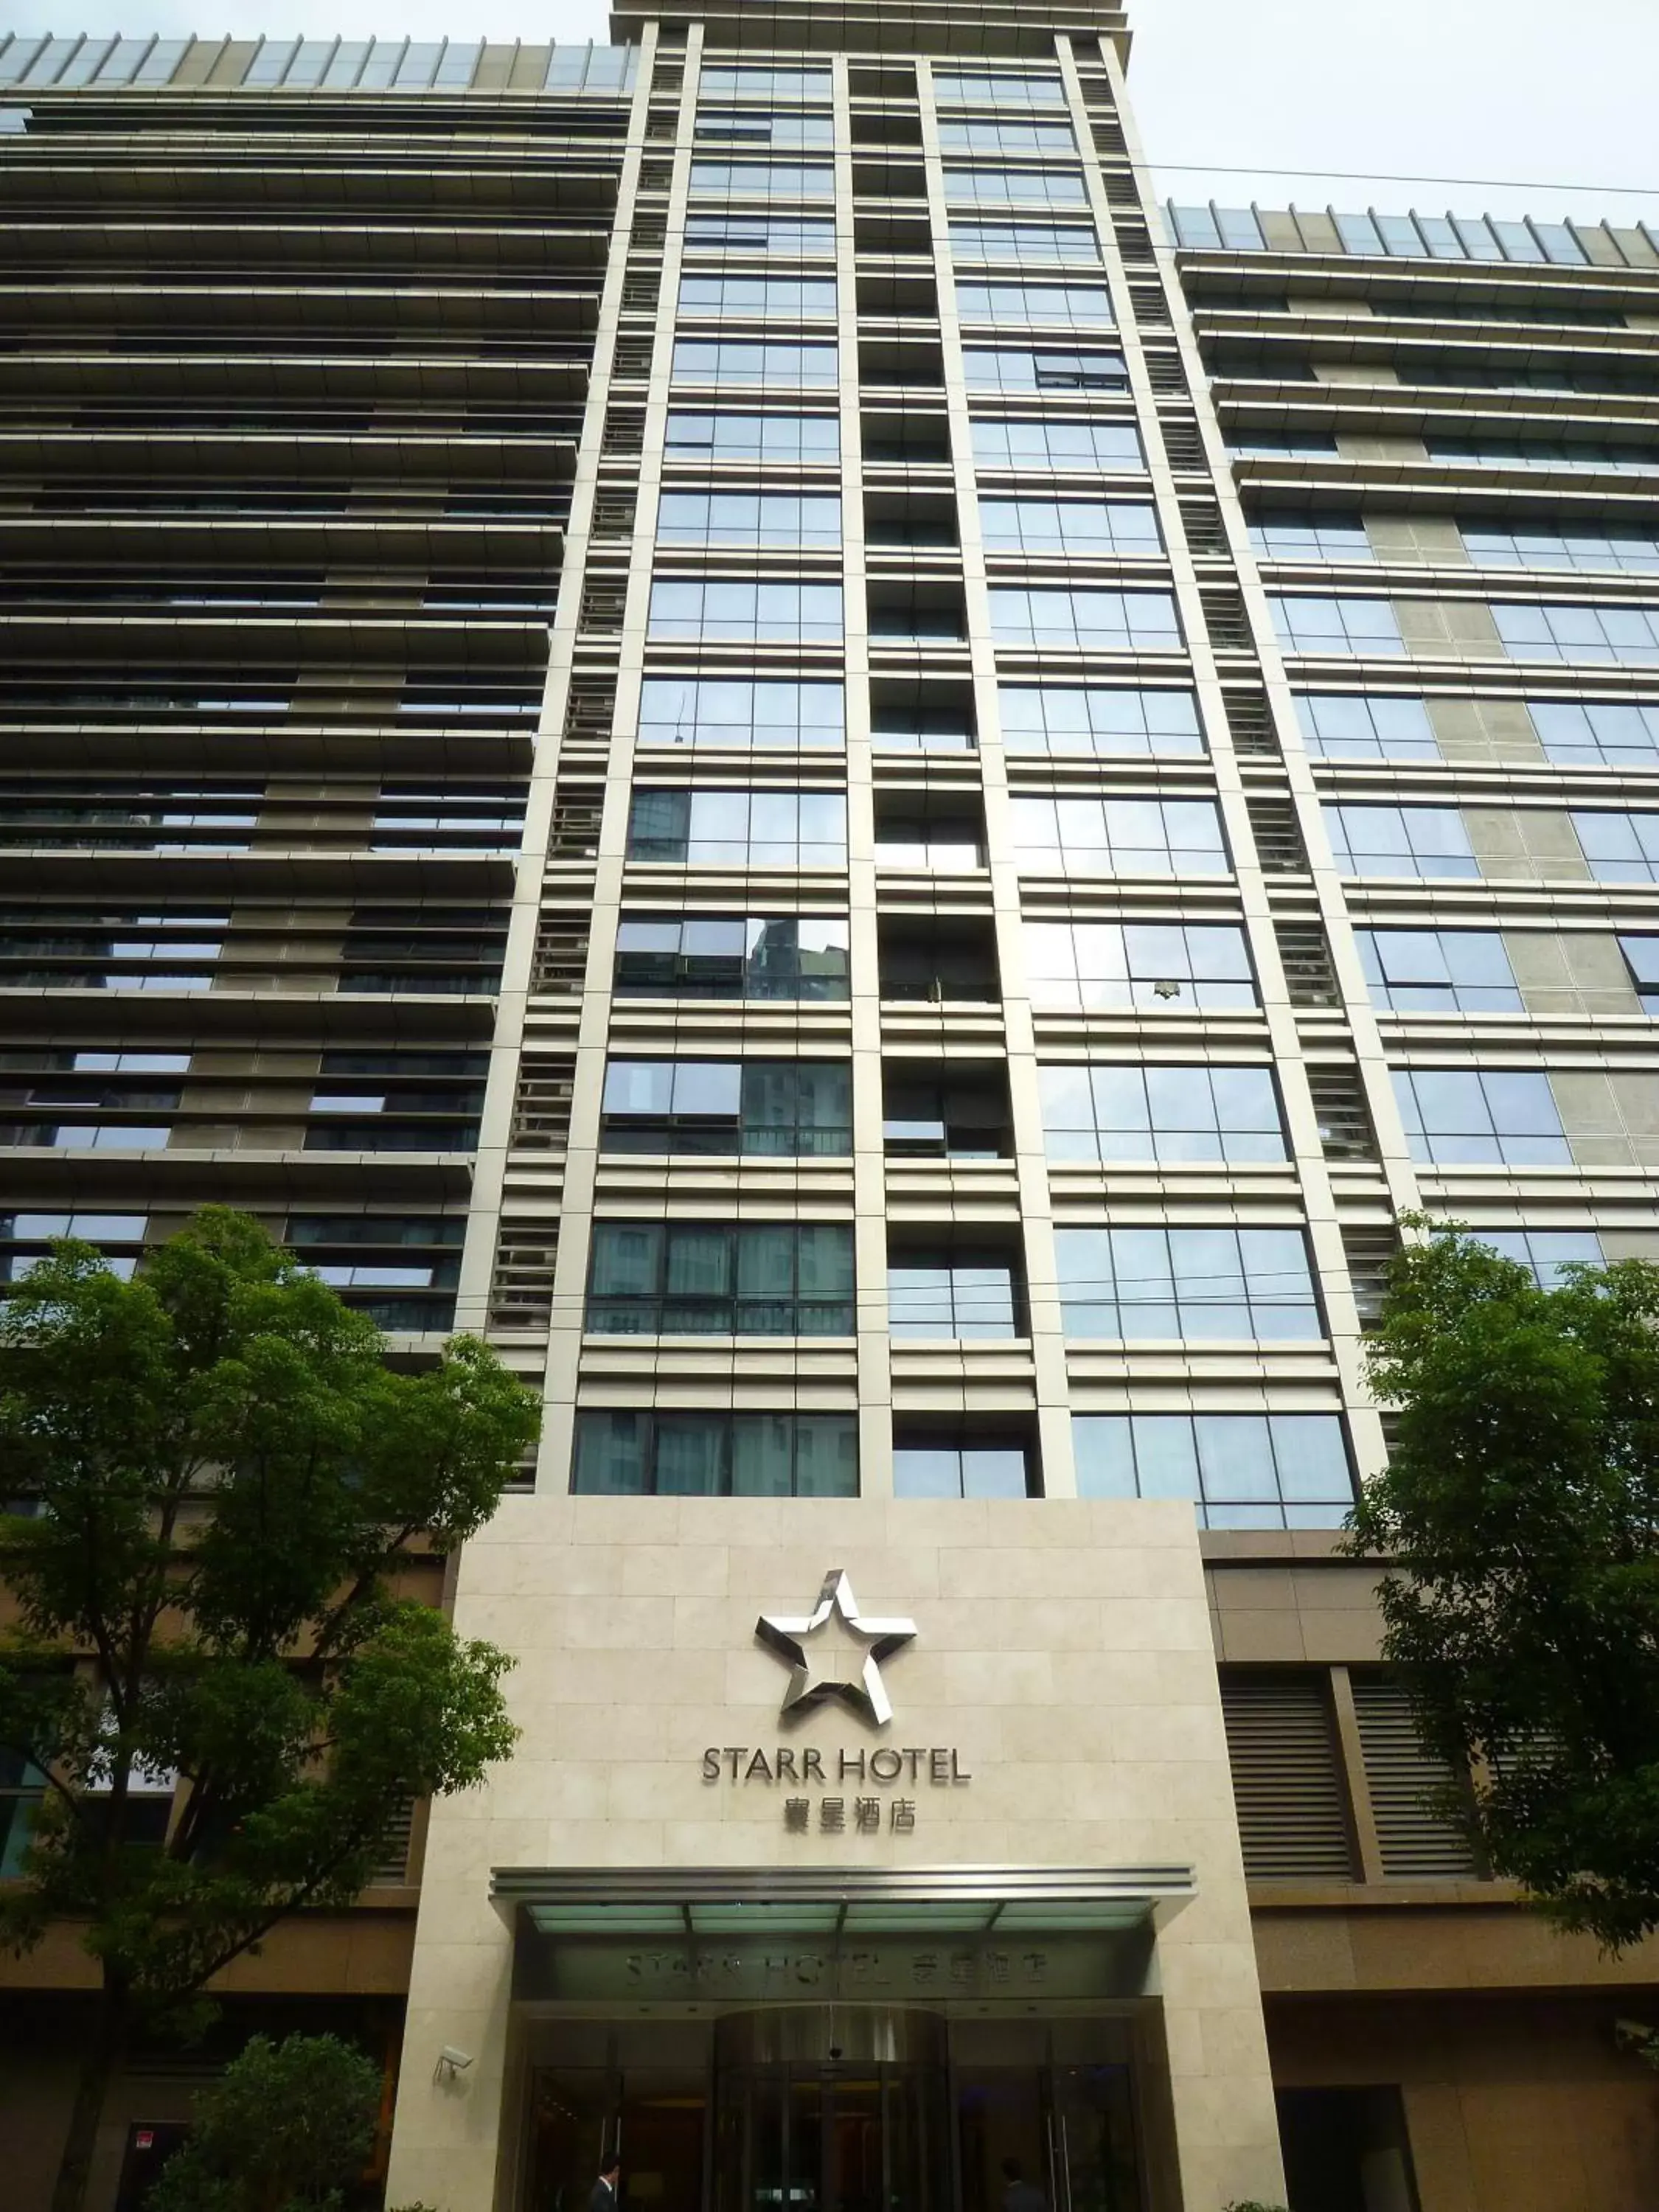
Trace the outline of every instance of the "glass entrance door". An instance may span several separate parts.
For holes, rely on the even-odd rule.
[[[956,2075],[961,2212],[1139,2212],[1142,2203],[1134,2139],[1130,2069],[1122,2063],[961,2067]]]
[[[587,2212],[594,2185],[608,2158],[620,2157],[624,2171],[621,2212],[702,2212],[707,2086],[703,2073],[669,2069],[563,2068],[538,2069],[534,2076],[527,2212]]]
[[[723,2070],[718,2081],[714,2186],[714,2212],[951,2212],[945,2075],[941,2067],[866,2062],[765,2064]]]

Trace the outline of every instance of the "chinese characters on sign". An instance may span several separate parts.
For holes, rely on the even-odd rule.
[[[889,1797],[870,1792],[870,1786],[925,1781],[932,1787],[951,1788],[968,1785],[973,1778],[954,1747],[882,1747],[873,1750],[825,1752],[813,1747],[708,1747],[701,1756],[704,1783],[787,1787],[792,1791],[782,1802],[783,1824],[793,1833],[912,1833],[917,1826],[918,1800],[908,1796]],[[817,1798],[793,1793],[809,1784],[833,1783],[852,1786],[852,1794],[827,1794]]]
[[[963,1994],[981,1992],[1029,1993],[1047,1990],[1050,1977],[1049,1954],[1042,1949],[943,1948],[885,1946],[864,1949],[781,1950],[754,1953],[735,1948],[724,1951],[667,1948],[628,1953],[623,1966],[626,1984],[641,1993],[662,1994],[684,1990],[749,1992],[758,1980],[773,1988],[896,1994],[906,1990],[933,1990]]]

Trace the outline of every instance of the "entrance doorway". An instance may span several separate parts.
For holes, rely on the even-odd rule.
[[[617,2062],[605,2066],[539,2065],[532,2072],[530,2154],[521,2212],[586,2212],[596,2177],[609,2155],[623,2160],[622,2212],[1144,2212],[1127,2023],[1112,2018],[959,2021],[920,2009],[781,2005],[698,2022],[653,2023],[651,2050],[592,2022],[586,2032]],[[672,2033],[679,2063],[661,2063]]]

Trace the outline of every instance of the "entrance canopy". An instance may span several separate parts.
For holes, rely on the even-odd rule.
[[[491,1902],[517,1931],[542,1936],[650,1938],[813,1937],[821,1941],[875,1936],[954,1936],[966,1939],[1122,1933],[1164,1917],[1194,1893],[1192,1869],[1178,1866],[1081,1869],[981,1866],[921,1868],[495,1869],[491,1876]]]

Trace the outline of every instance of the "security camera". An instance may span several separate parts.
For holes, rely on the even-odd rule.
[[[441,2053],[441,2059],[446,2065],[455,2070],[464,2070],[473,2063],[472,2055],[452,2046],[444,2046]]]

